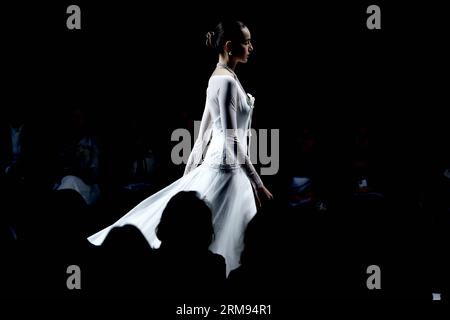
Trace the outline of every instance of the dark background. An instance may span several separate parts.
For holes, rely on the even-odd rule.
[[[254,58],[239,70],[248,90],[262,96],[260,114],[274,116],[278,119],[293,118],[285,115],[318,114],[326,120],[341,121],[360,115],[363,121],[379,114],[375,119],[386,122],[418,115],[424,109],[407,107],[407,102],[415,101],[430,105],[439,92],[441,76],[445,68],[444,17],[437,4],[382,4],[382,30],[368,30],[365,23],[367,3],[360,4],[316,2],[295,6],[291,4],[265,5],[242,2],[224,9],[214,4],[187,4],[163,3],[159,6],[117,3],[81,3],[82,30],[70,30],[66,28],[66,8],[71,2],[5,5],[3,9],[2,26],[4,59],[6,68],[4,72],[11,98],[17,96],[21,88],[27,89],[38,101],[47,100],[46,107],[68,104],[72,101],[87,99],[93,108],[111,111],[111,102],[147,110],[149,115],[168,109],[165,97],[176,99],[170,108],[201,110],[204,87],[215,61],[203,44],[205,31],[212,29],[220,19],[232,17],[243,20],[251,28],[255,49]],[[270,108],[276,102],[283,110]]]
[[[382,30],[367,30],[366,23],[368,2],[356,3],[309,2],[298,5],[283,3],[263,5],[244,1],[223,8],[213,3],[191,4],[162,3],[157,5],[131,3],[81,2],[82,30],[67,30],[66,25],[68,2],[7,4],[2,8],[3,68],[5,106],[21,104],[45,121],[53,119],[60,110],[77,103],[88,107],[98,116],[98,125],[106,130],[114,130],[123,115],[139,113],[148,120],[148,126],[163,130],[171,126],[175,112],[186,112],[200,120],[208,78],[216,61],[204,45],[205,35],[221,19],[230,17],[243,20],[251,28],[255,50],[253,58],[238,70],[246,89],[257,97],[258,108],[254,115],[256,128],[290,128],[299,123],[310,123],[342,131],[351,126],[363,123],[396,135],[413,134],[420,140],[432,130],[437,130],[437,136],[444,125],[441,106],[444,93],[446,58],[444,10],[440,10],[439,4],[382,3]],[[282,145],[289,146],[289,134],[283,134]]]
[[[448,62],[447,29],[444,10],[439,2],[347,2],[341,1],[284,3],[280,1],[266,5],[241,1],[223,6],[206,2],[202,4],[162,2],[157,5],[126,2],[61,1],[57,3],[26,3],[2,5],[1,27],[2,41],[2,110],[24,108],[43,135],[57,132],[61,114],[75,105],[82,105],[92,113],[96,130],[111,150],[118,132],[127,117],[139,118],[142,125],[167,156],[162,186],[179,177],[184,168],[169,163],[170,149],[175,144],[169,140],[173,129],[187,126],[185,119],[200,119],[203,110],[207,81],[217,61],[205,47],[205,34],[224,18],[241,19],[251,30],[255,51],[247,65],[240,65],[237,71],[245,88],[256,97],[253,128],[280,129],[281,154],[279,175],[266,178],[274,193],[282,198],[284,181],[296,171],[296,160],[292,156],[292,148],[303,125],[315,128],[325,135],[329,147],[323,155],[331,167],[330,179],[338,181],[347,174],[345,165],[348,155],[345,138],[356,127],[369,127],[373,135],[374,154],[383,191],[392,199],[393,206],[380,216],[332,218],[326,221],[313,221],[318,231],[324,225],[321,235],[331,232],[324,242],[315,238],[311,231],[299,239],[304,243],[312,243],[309,250],[320,250],[342,235],[342,246],[349,245],[351,249],[340,255],[336,252],[336,259],[358,255],[367,242],[363,231],[370,223],[377,237],[371,244],[382,243],[375,251],[390,247],[393,239],[417,239],[415,235],[427,232],[425,238],[432,239],[431,214],[424,212],[414,216],[413,229],[405,226],[405,216],[408,220],[419,189],[427,180],[428,171],[447,162],[445,155],[448,145],[448,122],[445,116]],[[381,8],[382,30],[367,30],[366,25],[366,7],[377,3]],[[81,7],[81,30],[67,30],[66,25],[66,7],[75,3]],[[396,272],[407,267],[396,260],[396,254],[394,250],[382,257],[387,265],[393,260]],[[421,242],[408,247],[412,252],[422,246]],[[110,170],[108,180],[113,180],[114,171]],[[305,228],[286,230],[301,233]],[[347,230],[353,230],[352,236],[344,236]],[[409,283],[405,274],[401,284]],[[396,210],[395,218],[387,214]],[[387,230],[389,237],[379,236]],[[290,245],[284,249],[292,253]],[[335,191],[341,187],[335,182]],[[281,282],[276,288],[285,288]],[[120,211],[110,214],[121,216]],[[294,219],[293,223],[306,222]]]

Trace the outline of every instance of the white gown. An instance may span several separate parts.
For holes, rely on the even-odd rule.
[[[180,191],[197,191],[209,206],[212,212],[215,237],[210,246],[211,251],[225,257],[227,274],[239,266],[240,256],[244,247],[243,238],[246,227],[257,211],[252,189],[263,185],[249,158],[247,138],[250,134],[251,119],[254,99],[245,93],[236,77],[229,75],[213,75],[209,81],[205,108],[203,114],[199,134],[188,160],[184,175],[168,186],[144,200],[124,216],[112,225],[89,237],[88,240],[95,245],[101,245],[108,233],[113,227],[131,224],[139,228],[153,248],[158,248],[161,243],[156,236],[155,230],[159,222],[164,209],[170,198]]]

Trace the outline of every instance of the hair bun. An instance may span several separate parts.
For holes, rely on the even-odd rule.
[[[206,45],[209,47],[213,47],[212,37],[214,36],[214,32],[210,31],[206,34]]]

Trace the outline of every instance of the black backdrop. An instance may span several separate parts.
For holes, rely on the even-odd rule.
[[[188,110],[196,119],[201,116],[208,77],[214,66],[215,60],[204,46],[205,33],[224,17],[239,18],[249,25],[254,39],[255,52],[250,62],[238,70],[244,84],[257,98],[258,108],[255,114],[255,126],[263,128],[288,128],[299,122],[321,124],[338,128],[363,122],[380,128],[405,129],[423,134],[422,128],[429,124],[436,128],[441,117],[445,71],[448,67],[446,57],[444,13],[437,4],[382,3],[382,30],[368,30],[365,23],[367,16],[365,10],[370,3],[309,2],[298,4],[283,2],[265,5],[243,1],[223,8],[215,3],[181,3],[163,2],[157,5],[119,2],[77,2],[82,12],[82,30],[66,29],[66,8],[71,2],[62,1],[57,3],[13,3],[3,5],[1,23],[5,106],[20,103],[45,119],[51,118],[60,109],[75,103],[82,103],[97,111],[102,124],[111,125],[120,113],[141,112],[152,124],[152,119],[158,118],[157,125],[171,123],[172,110]]]
[[[132,3],[78,2],[82,12],[82,30],[70,30],[66,28],[66,9],[72,2],[34,3],[6,4],[3,8],[2,26],[4,63],[5,91],[12,100],[18,97],[32,99],[45,109],[51,107],[60,108],[74,100],[88,101],[93,108],[106,112],[121,106],[129,110],[143,109],[150,115],[157,114],[170,108],[189,109],[199,114],[203,106],[204,89],[215,60],[204,46],[205,33],[223,18],[231,17],[243,20],[251,29],[256,50],[253,59],[239,70],[244,83],[250,92],[256,92],[260,106],[258,116],[265,121],[276,119],[274,128],[289,119],[318,119],[338,123],[358,116],[367,121],[390,122],[410,117],[426,115],[433,116],[432,112],[410,107],[411,102],[432,107],[442,88],[441,78],[447,65],[444,57],[447,52],[444,39],[445,30],[444,13],[437,5],[398,3],[382,3],[382,30],[367,30],[365,23],[367,2],[358,4],[326,2],[310,2],[299,4],[254,4],[244,1],[224,9],[218,4],[163,3],[156,5]]]

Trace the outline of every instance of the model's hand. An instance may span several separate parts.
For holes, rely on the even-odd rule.
[[[271,200],[273,199],[273,195],[271,193],[265,186],[260,186],[262,187],[257,188],[255,195],[255,199],[257,207],[260,208],[263,202],[267,200]]]

